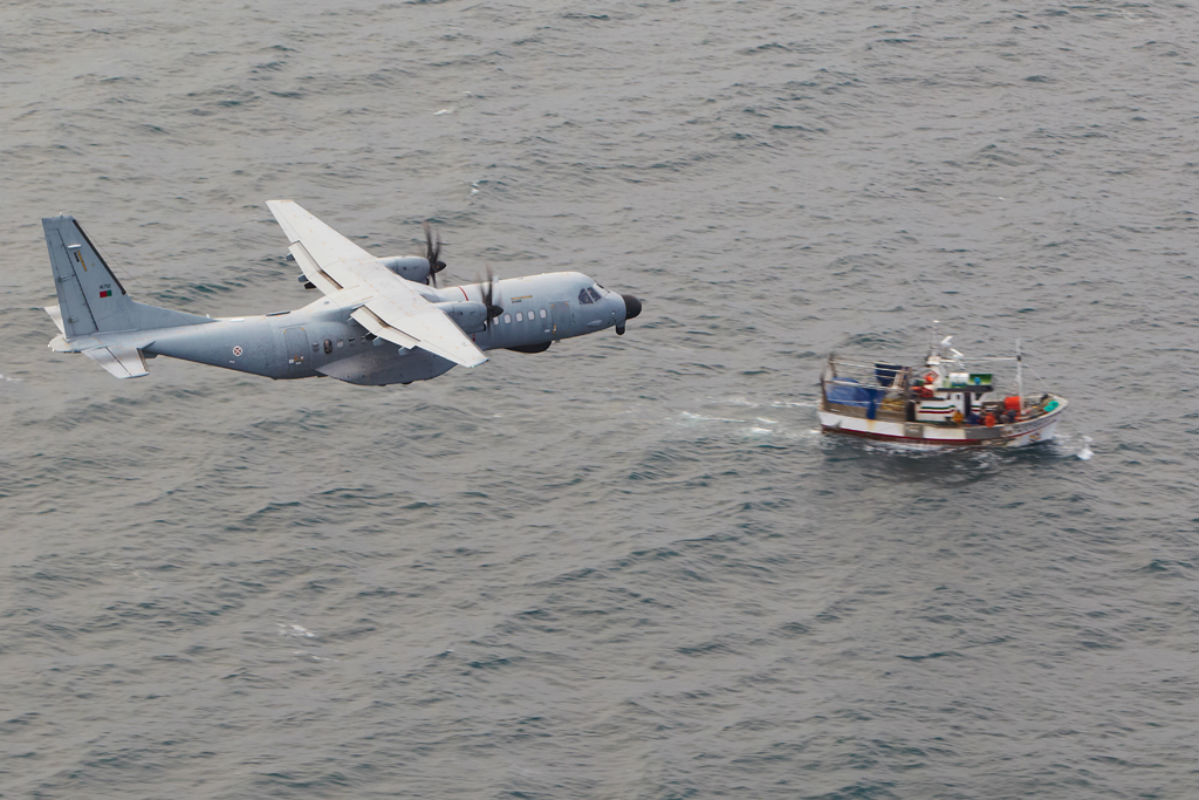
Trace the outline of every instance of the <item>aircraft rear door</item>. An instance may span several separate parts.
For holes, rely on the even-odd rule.
[[[570,336],[572,332],[573,315],[569,302],[554,302],[550,304],[551,326],[551,335],[556,340],[566,336]]]
[[[310,345],[304,327],[294,327],[284,329],[284,341],[288,366],[290,371],[306,369],[307,365],[307,354]]]

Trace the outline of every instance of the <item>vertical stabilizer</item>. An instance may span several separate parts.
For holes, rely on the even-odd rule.
[[[75,219],[69,215],[42,219],[58,297],[63,332],[67,338],[108,331],[130,330],[136,328],[134,304]]]
[[[46,308],[66,342],[82,336],[95,336],[102,333],[163,328],[212,322],[208,317],[139,303],[131,299],[75,219],[69,215],[42,219],[56,288],[58,308]]]

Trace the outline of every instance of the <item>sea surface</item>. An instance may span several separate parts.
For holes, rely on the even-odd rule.
[[[1199,263],[1199,11],[1194,0],[1137,3],[624,1],[207,2],[2,2],[0,17],[0,798],[837,798],[1193,798],[1199,795]],[[54,291],[39,218],[75,214],[135,300],[225,317],[296,308],[310,301],[264,200],[292,197],[378,256],[420,252],[423,220],[442,232],[450,282],[574,269],[645,302],[621,338],[611,330],[407,386],[357,387],[329,379],[280,382],[159,358],[146,378],[118,382],[86,358],[49,352]],[[937,321],[966,355],[1025,352],[1032,381],[1072,400],[1058,441],[1019,452],[909,454],[821,435],[815,411],[819,370],[829,351],[919,359]]]

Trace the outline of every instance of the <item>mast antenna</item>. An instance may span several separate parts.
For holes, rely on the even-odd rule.
[[[1025,412],[1022,376],[1022,354],[1021,341],[1017,337],[1016,346],[1017,378],[1017,389],[1019,400],[1020,416],[1022,420]]]

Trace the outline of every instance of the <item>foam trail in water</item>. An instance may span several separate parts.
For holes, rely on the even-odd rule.
[[[303,626],[295,623],[277,623],[280,636],[291,636],[303,638],[316,638],[316,634],[307,629]]]
[[[689,421],[712,422],[737,423],[744,423],[750,421],[742,419],[719,417],[710,416],[693,413],[693,412],[684,411],[679,414],[684,419]]]
[[[1090,444],[1092,442],[1092,438],[1088,436],[1083,436],[1083,445],[1077,454],[1077,458],[1084,461],[1092,459],[1093,453]]]

